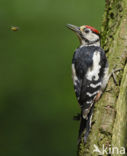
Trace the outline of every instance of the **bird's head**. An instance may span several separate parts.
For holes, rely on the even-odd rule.
[[[80,41],[80,44],[83,45],[91,45],[100,46],[100,36],[99,31],[92,27],[87,25],[80,26],[80,27],[69,24],[67,24],[67,27],[73,31],[75,32],[78,37]]]

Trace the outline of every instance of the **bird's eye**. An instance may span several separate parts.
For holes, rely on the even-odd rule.
[[[89,33],[89,30],[88,29],[84,29],[85,34],[86,33]]]

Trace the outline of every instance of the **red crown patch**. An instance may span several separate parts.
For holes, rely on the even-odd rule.
[[[86,25],[85,27],[90,29],[94,32],[98,34],[99,34],[99,31],[96,29],[90,26]]]

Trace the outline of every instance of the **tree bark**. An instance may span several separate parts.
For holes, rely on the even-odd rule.
[[[103,22],[101,31],[102,41],[102,46],[104,49],[106,53],[108,60],[110,69],[110,73],[114,67],[118,68],[122,68],[122,70],[116,74],[117,84],[116,86],[114,82],[112,77],[111,78],[105,91],[99,102],[95,104],[95,105],[92,122],[93,123],[89,137],[86,145],[84,145],[83,141],[83,137],[78,149],[78,156],[95,156],[100,154],[98,153],[93,153],[94,148],[94,144],[98,146],[101,150],[103,145],[108,149],[112,147],[119,147],[117,148],[124,147],[127,151],[127,63],[127,8],[127,0],[106,0],[105,12],[104,13]],[[105,153],[104,155],[109,155]]]

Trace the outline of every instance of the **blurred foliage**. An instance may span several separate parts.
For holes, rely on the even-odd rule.
[[[81,25],[85,24],[94,26],[98,29],[100,28],[102,15],[104,11],[104,0],[92,1],[94,0],[79,0],[81,1],[73,0],[39,0],[33,1],[27,0],[1,0],[0,3],[0,125],[0,156],[43,156],[41,155],[48,156],[52,155],[59,156],[75,156],[77,148],[77,139],[79,123],[72,120],[73,115],[74,115],[80,111],[74,94],[71,76],[71,61],[74,50],[79,44],[76,36],[64,26],[68,23],[77,25]],[[12,31],[10,27],[15,26],[19,27],[19,31]]]

